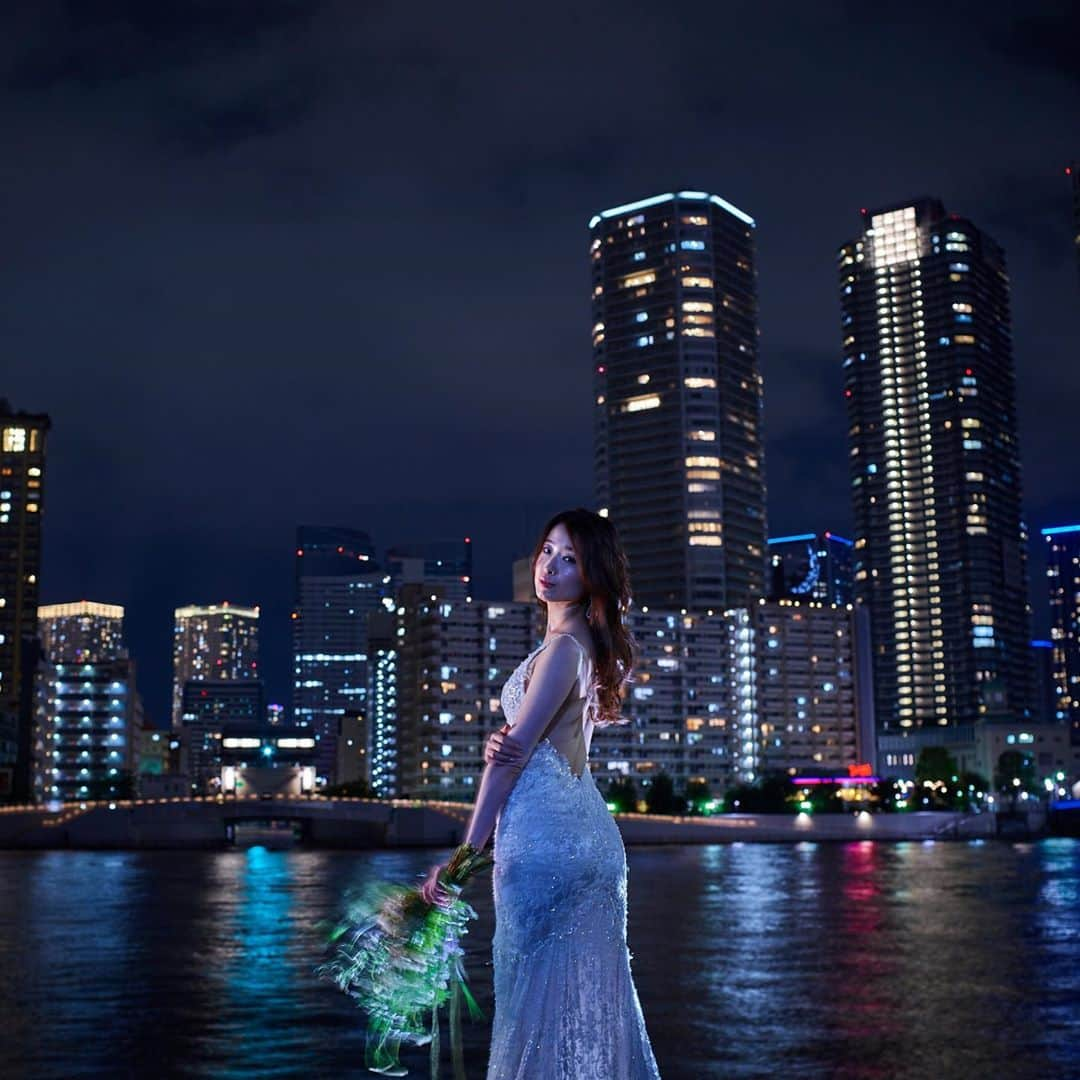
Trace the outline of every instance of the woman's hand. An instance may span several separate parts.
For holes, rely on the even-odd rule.
[[[524,748],[508,733],[512,730],[509,724],[505,724],[490,736],[485,746],[484,758],[485,764],[491,764],[495,762],[513,767],[516,771],[520,771],[524,764]]]
[[[450,900],[450,895],[438,879],[440,874],[446,869],[447,864],[441,863],[432,866],[420,888],[421,895],[427,904],[443,906]]]

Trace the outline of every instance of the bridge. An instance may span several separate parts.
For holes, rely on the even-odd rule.
[[[461,803],[392,799],[331,798],[277,795],[270,797],[181,797],[71,803],[54,810],[44,807],[0,807],[0,848],[25,848],[216,849],[230,844],[239,827],[254,823],[290,823],[305,845],[323,848],[360,848],[417,846],[451,846],[461,842],[472,807]]]

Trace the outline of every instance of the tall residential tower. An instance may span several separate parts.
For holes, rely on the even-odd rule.
[[[947,213],[937,200],[924,199],[863,213],[863,235],[841,248],[838,256],[842,315],[844,390],[848,409],[851,480],[856,528],[853,570],[857,603],[870,606],[876,713],[879,736],[922,733],[938,742],[992,714],[1025,717],[1031,708],[1031,676],[1026,585],[1026,536],[1021,520],[1021,487],[1007,275],[1001,247],[969,221]]]
[[[720,609],[748,603],[763,593],[765,582],[765,490],[762,433],[762,385],[757,362],[757,313],[753,219],[718,196],[692,190],[665,194],[603,211],[590,221],[592,270],[596,495],[599,509],[616,523],[629,558],[636,602],[665,608]]]
[[[6,399],[0,398],[0,799],[27,801],[31,794],[32,751],[31,746],[34,717],[34,677],[39,657],[36,628],[41,556],[41,531],[45,462],[45,441],[51,423],[47,415],[13,411]]]
[[[1080,525],[1043,528],[1042,534],[1047,543],[1047,575],[1051,628],[1051,676],[1054,701],[1053,720],[1068,723],[1073,744],[1080,746]]]
[[[295,726],[312,728],[318,745],[317,772],[324,783],[335,783],[338,731],[346,717],[366,713],[368,677],[368,616],[382,608],[382,598],[388,594],[383,573],[376,567],[374,546],[366,532],[336,526],[300,526],[297,531],[295,570],[295,604],[292,616],[293,673],[293,718]]]
[[[258,632],[259,608],[238,607],[225,602],[220,605],[182,607],[175,609],[173,647],[174,675],[173,682],[172,721],[175,730],[182,724],[184,688],[187,681],[258,679]]]

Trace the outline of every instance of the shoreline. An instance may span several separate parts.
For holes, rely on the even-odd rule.
[[[203,799],[168,799],[64,806],[58,810],[7,807],[0,810],[0,850],[221,850],[246,846],[245,833],[265,834],[285,847],[352,850],[456,846],[462,840],[472,806],[467,804],[395,800],[292,798],[224,800],[210,797]],[[613,814],[626,846],[647,845],[880,841],[885,842],[988,839],[1033,839],[1046,834],[1047,816],[1041,809],[1022,818],[988,812],[915,811],[892,814],[722,814],[705,817],[638,814]]]

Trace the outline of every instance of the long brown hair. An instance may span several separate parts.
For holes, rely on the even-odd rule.
[[[543,528],[532,555],[531,570],[534,580],[536,565],[548,536],[558,524],[564,525],[571,539],[578,560],[585,591],[586,615],[596,655],[597,692],[599,707],[595,722],[599,726],[629,722],[621,718],[621,696],[623,686],[630,677],[634,661],[634,639],[625,621],[631,601],[628,562],[613,523],[588,509],[578,508],[557,513]],[[540,599],[540,605],[546,609],[546,603]]]

